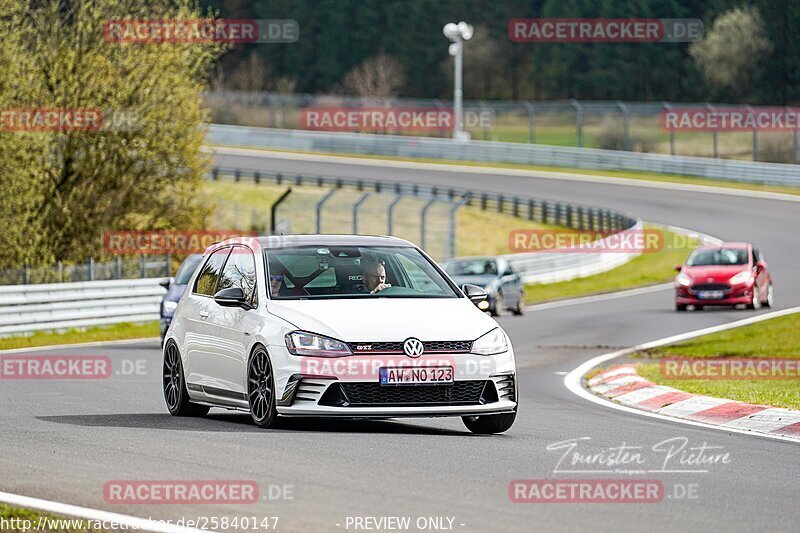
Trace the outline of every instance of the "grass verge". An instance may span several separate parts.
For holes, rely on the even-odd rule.
[[[123,323],[107,326],[88,328],[84,330],[71,329],[62,333],[54,332],[38,332],[28,336],[0,338],[0,350],[41,347],[51,345],[96,342],[155,337],[159,337],[159,322],[150,322],[141,324]]]
[[[658,252],[641,254],[627,263],[608,272],[569,281],[547,284],[526,285],[526,301],[531,304],[554,300],[607,293],[662,283],[670,281],[675,277],[674,265],[685,261],[690,252],[696,247],[697,242],[665,230],[665,248]]]
[[[800,359],[800,313],[799,313],[709,335],[674,345],[646,351],[635,356],[645,359],[658,359],[668,357],[695,358],[765,358]],[[659,363],[642,362],[638,366],[639,374],[652,382],[692,393],[724,398],[750,403],[795,409],[800,409],[800,379],[719,380],[681,379],[665,379],[662,375]]]
[[[95,527],[104,525],[91,520],[76,518],[67,518],[0,503],[0,531],[11,533],[29,533],[33,531],[45,533],[94,533],[123,531],[119,529],[110,529]],[[105,524],[111,526],[113,524]]]

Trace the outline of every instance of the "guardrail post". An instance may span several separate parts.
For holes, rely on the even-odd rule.
[[[94,262],[93,258],[89,258],[88,265],[88,281],[93,281],[94,279]]]
[[[514,217],[518,217],[519,215],[519,208],[518,210],[519,199],[515,196],[512,201],[512,212]]]
[[[457,210],[469,201],[470,194],[468,192],[463,198],[450,209],[449,229],[448,240],[449,238],[448,247],[448,258],[452,258],[456,256],[456,214]]]
[[[670,151],[671,155],[675,155],[675,132],[674,128],[670,128]],[[672,106],[667,102],[665,101],[661,103],[667,112],[672,111]],[[666,125],[666,119],[665,122]]]
[[[577,209],[578,225],[578,229],[580,230],[584,230],[585,228],[585,212],[584,208],[579,206]]]
[[[577,144],[578,147],[583,147],[583,137],[584,115],[584,110],[582,105],[578,101],[574,99],[570,99],[569,102],[572,105],[576,112],[576,122]]]
[[[29,266],[27,263],[24,265],[23,272],[23,280],[25,285],[31,284],[30,283],[30,279]]]
[[[390,204],[388,208],[387,221],[387,234],[391,236],[393,233],[393,224],[394,210],[397,204],[402,200],[403,196],[397,193],[395,198]]]
[[[624,141],[623,146],[625,151],[630,151],[629,116],[629,111],[627,106],[622,101],[618,100],[616,103],[617,107],[621,110],[623,118],[624,136]]]
[[[434,192],[430,200],[424,206],[421,211],[420,236],[421,248],[424,249],[426,248],[426,233],[427,217],[427,213],[430,208],[437,200],[434,189]]]
[[[257,169],[254,173],[254,180],[255,184],[260,184],[260,173]]]
[[[337,190],[336,188],[332,188],[315,206],[316,216],[316,233],[321,235],[322,221],[322,209],[325,203],[334,195]]]
[[[272,205],[270,209],[270,234],[276,235],[277,227],[277,210],[280,204],[290,195],[292,191],[290,186]]]
[[[482,193],[481,198],[481,205],[480,203],[481,210],[487,210],[488,196],[486,193]]]
[[[498,214],[503,212],[504,204],[504,196],[499,194],[498,199],[497,210]]]
[[[59,281],[62,282],[64,281],[64,276],[63,263],[59,261],[57,266],[59,274]]]
[[[752,150],[753,156],[753,162],[758,161],[758,131],[755,119],[754,121],[753,136]],[[745,105],[749,113],[752,113],[752,107],[749,105]]]
[[[562,225],[562,206],[560,202],[555,204],[555,220],[554,224],[557,225]]]
[[[370,193],[365,193],[353,204],[352,219],[353,217],[352,226],[352,230],[353,234],[358,234],[358,210],[360,207],[367,199],[370,195]]]
[[[549,222],[549,218],[550,204],[546,201],[542,201],[540,204],[541,213],[542,215],[541,219],[543,224],[548,224]]]
[[[212,169],[212,179],[213,181],[217,181],[219,177],[219,169],[215,167],[215,168]]]
[[[171,253],[166,253],[165,256],[166,277],[171,277]]]
[[[536,114],[535,107],[529,102],[525,100],[524,104],[528,112],[529,120],[529,144],[535,144],[535,132]]]
[[[533,220],[534,216],[534,203],[532,199],[528,199],[528,221]]]
[[[118,254],[115,258],[115,279],[119,280],[122,279],[121,260],[121,258]]]
[[[718,128],[713,128],[713,157],[718,159]],[[713,106],[709,103],[705,103],[705,108],[713,113],[715,110]]]
[[[574,227],[573,214],[573,208],[571,204],[567,204],[566,208],[566,212],[567,220],[566,226],[571,228]]]
[[[141,254],[140,257],[140,270],[141,278],[146,278],[146,258],[145,254]]]

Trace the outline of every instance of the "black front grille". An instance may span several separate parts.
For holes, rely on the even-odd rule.
[[[479,405],[497,401],[497,393],[492,381],[477,380],[475,381],[457,381],[450,385],[388,386],[383,386],[378,383],[338,383],[331,385],[319,402],[322,405],[346,407],[370,407],[454,405]]]
[[[723,291],[727,291],[731,290],[731,286],[726,284],[712,283],[708,283],[704,284],[696,284],[691,288],[695,291],[717,291],[721,290]]]
[[[357,354],[383,353],[398,354],[403,354],[403,342],[359,342],[355,343],[349,343],[351,350]],[[472,341],[423,341],[424,353],[470,353],[472,346]]]

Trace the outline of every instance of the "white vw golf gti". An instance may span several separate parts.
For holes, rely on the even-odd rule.
[[[518,397],[514,354],[507,335],[492,318],[475,306],[487,297],[482,288],[470,285],[459,288],[424,252],[405,240],[388,237],[320,235],[301,235],[233,239],[210,246],[178,305],[164,343],[163,390],[168,409],[175,416],[204,416],[211,407],[247,410],[259,427],[270,427],[279,416],[309,416],[369,418],[460,416],[468,429],[476,433],[498,433],[508,430],[515,420]]]

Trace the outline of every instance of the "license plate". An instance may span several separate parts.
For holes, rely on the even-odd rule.
[[[724,291],[699,291],[698,294],[699,299],[722,299],[724,296]]]
[[[379,369],[379,376],[380,384],[389,386],[394,385],[420,385],[453,384],[453,367],[402,367],[398,368],[388,367],[383,367]]]

